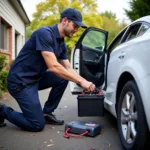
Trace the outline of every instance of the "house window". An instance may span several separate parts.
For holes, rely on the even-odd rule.
[[[8,51],[9,49],[9,35],[10,27],[1,17],[0,22],[0,49],[5,50],[3,51]]]

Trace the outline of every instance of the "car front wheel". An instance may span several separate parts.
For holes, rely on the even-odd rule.
[[[144,147],[146,142],[148,130],[146,122],[145,115],[141,98],[138,88],[135,82],[133,81],[128,81],[124,86],[121,93],[119,100],[118,109],[118,127],[120,139],[124,150],[142,150],[146,149]]]

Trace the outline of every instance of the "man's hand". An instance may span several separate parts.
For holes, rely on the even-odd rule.
[[[93,83],[86,80],[82,80],[80,84],[81,86],[82,87],[89,91],[89,92],[93,92],[95,89],[95,85]]]

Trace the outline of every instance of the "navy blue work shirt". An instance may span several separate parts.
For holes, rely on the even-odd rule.
[[[40,28],[34,32],[25,44],[21,50],[18,56],[15,60],[9,72],[9,74],[7,80],[11,82],[27,84],[31,84],[39,81],[40,79],[47,69],[46,63],[45,63],[44,59],[41,54],[41,51],[46,51],[53,52],[55,55],[57,59],[67,59],[67,48],[63,38],[61,38],[58,29],[58,25],[53,25],[55,26],[45,26]]]

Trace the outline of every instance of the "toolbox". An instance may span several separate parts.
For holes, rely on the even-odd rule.
[[[86,93],[82,92],[82,94],[78,95],[77,100],[78,98],[78,116],[80,117],[84,117],[88,116],[86,117],[95,116],[104,116],[104,96],[102,92],[94,93]]]
[[[65,132],[64,136],[67,137],[71,136],[73,137],[77,137],[85,135],[93,137],[101,133],[101,125],[96,123],[90,122],[74,121],[71,122],[65,125]],[[72,133],[76,134],[78,135],[69,134]]]

